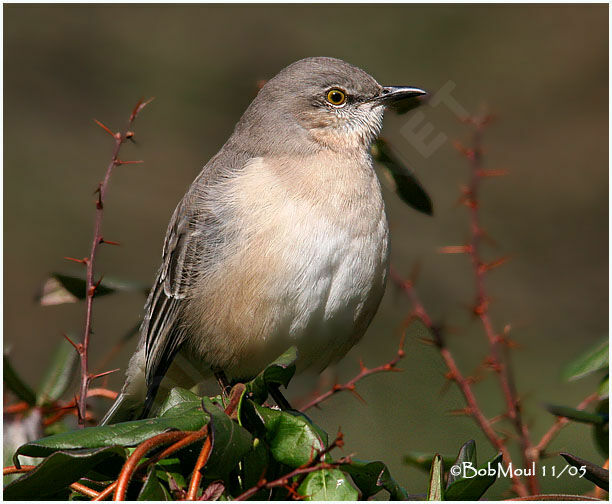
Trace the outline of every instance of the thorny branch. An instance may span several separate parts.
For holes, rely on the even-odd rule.
[[[465,399],[467,408],[461,412],[472,417],[479,426],[491,444],[502,453],[503,459],[506,466],[513,461],[503,439],[497,434],[492,426],[492,421],[485,416],[480,407],[471,387],[472,382],[468,377],[464,377],[460,371],[451,352],[447,347],[443,337],[441,328],[434,323],[417,295],[413,282],[409,280],[403,280],[394,269],[391,269],[391,278],[407,295],[412,304],[413,310],[408,320],[418,319],[430,330],[434,338],[432,342],[438,349],[448,370],[445,378],[456,383]],[[514,488],[518,495],[528,495],[527,489],[522,481],[514,473],[512,477]]]
[[[88,354],[92,323],[93,299],[101,279],[95,281],[95,262],[98,246],[104,243],[112,244],[116,243],[104,239],[102,233],[102,226],[105,198],[112,172],[115,167],[124,164],[140,163],[142,161],[123,161],[118,158],[122,146],[125,142],[132,139],[134,134],[131,130],[134,121],[142,109],[152,101],[152,99],[145,101],[140,100],[131,112],[125,131],[114,133],[100,121],[94,120],[102,129],[112,136],[115,141],[110,163],[109,161],[103,181],[99,183],[96,191],[97,197],[93,239],[89,256],[79,261],[86,266],[86,309],[85,324],[82,342],[77,344],[71,342],[79,354],[81,366],[80,390],[78,400],[79,425],[83,427],[85,423],[87,404],[87,391],[92,380],[102,375],[91,375],[88,370]]]
[[[495,331],[489,315],[489,300],[484,283],[486,272],[504,263],[507,258],[502,258],[489,263],[483,261],[481,253],[481,241],[486,234],[480,223],[479,202],[479,189],[483,177],[504,175],[504,170],[483,170],[481,138],[484,128],[492,120],[491,116],[466,118],[465,122],[474,127],[473,146],[468,148],[456,143],[457,149],[469,160],[471,169],[470,184],[463,188],[461,202],[470,210],[470,242],[466,245],[441,247],[440,252],[447,253],[465,253],[470,257],[474,273],[476,296],[473,312],[482,323],[489,345],[489,355],[485,362],[498,376],[507,407],[506,415],[512,422],[520,438],[521,450],[525,464],[529,464],[533,459],[533,449],[526,424],[522,420],[520,407],[508,365],[501,357],[500,343],[508,343],[505,337]],[[492,426],[492,421],[485,416],[479,406],[471,387],[472,380],[463,376],[443,338],[441,328],[435,325],[418,298],[412,281],[404,281],[392,270],[391,277],[406,293],[412,302],[413,310],[411,317],[420,319],[424,325],[428,327],[434,336],[433,344],[438,348],[448,370],[445,378],[456,383],[465,399],[467,406],[461,413],[471,416],[476,422],[494,447],[500,451],[506,464],[511,463],[511,457],[505,444],[505,440],[496,433]],[[530,493],[521,478],[513,476],[513,488],[520,497],[539,492],[537,479],[535,475],[528,478]]]
[[[366,367],[360,360],[360,372],[354,378],[343,384],[336,384],[328,391],[313,399],[305,405],[300,408],[300,412],[304,412],[313,407],[317,406],[332,396],[345,390],[350,392],[363,402],[363,399],[356,390],[356,383],[366,377],[377,373],[399,371],[396,366],[405,355],[404,347],[405,331],[401,335],[399,346],[396,355],[391,360],[384,364],[371,368]]]
[[[486,293],[485,282],[485,277],[488,271],[502,264],[507,260],[503,257],[490,263],[485,263],[482,258],[480,245],[481,239],[485,234],[480,222],[479,190],[482,178],[490,175],[482,166],[482,134],[485,127],[491,120],[492,116],[485,116],[481,118],[469,118],[465,121],[474,127],[473,148],[460,150],[469,160],[471,168],[471,179],[468,188],[464,190],[463,201],[470,211],[471,242],[468,248],[474,272],[476,292],[476,300],[474,312],[481,322],[489,342],[490,354],[487,363],[497,374],[506,403],[507,415],[519,436],[522,454],[525,467],[529,467],[534,460],[531,455],[533,447],[530,439],[528,427],[523,421],[520,403],[516,393],[511,373],[508,364],[502,357],[500,349],[500,343],[506,343],[504,337],[495,331],[489,313],[489,298]],[[531,493],[536,494],[540,492],[537,478],[535,474],[528,477],[528,481]]]

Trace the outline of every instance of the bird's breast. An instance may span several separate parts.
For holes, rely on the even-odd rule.
[[[363,334],[377,308],[384,291],[388,256],[388,228],[379,184],[367,157],[361,162],[352,159],[343,164],[318,160],[313,165],[289,166],[282,160],[269,161],[258,157],[252,160],[224,196],[234,218],[228,226],[238,226],[240,231],[227,232],[234,242],[227,245],[232,250],[215,269],[202,277],[202,292],[207,291],[201,302],[195,303],[199,330],[208,334],[202,350],[207,360],[227,370],[230,375],[241,377],[253,374],[292,344],[298,345],[300,367],[324,367],[341,357]]]

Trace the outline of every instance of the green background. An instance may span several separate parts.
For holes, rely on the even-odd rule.
[[[4,314],[5,348],[27,379],[35,385],[63,332],[80,333],[84,316],[83,304],[39,307],[34,295],[49,271],[79,271],[61,258],[87,256],[92,233],[94,190],[109,160],[112,140],[91,121],[95,117],[115,129],[122,126],[138,97],[157,97],[136,123],[137,145],[125,147],[123,159],[145,159],[145,164],[117,168],[112,180],[105,211],[104,236],[123,245],[100,250],[98,273],[150,283],[157,269],[167,222],[178,200],[204,164],[217,151],[256,92],[256,84],[299,58],[317,55],[337,56],[365,69],[384,85],[418,85],[433,93],[451,82],[453,97],[468,111],[488,110],[499,117],[485,135],[485,166],[509,171],[509,176],[484,181],[482,200],[483,224],[497,245],[486,249],[487,260],[509,255],[512,260],[487,278],[496,328],[509,324],[520,348],[513,352],[514,371],[528,422],[536,440],[554,420],[541,408],[544,401],[574,405],[594,389],[596,378],[565,385],[559,376],[563,365],[607,334],[608,290],[608,13],[607,6],[519,6],[319,5],[69,6],[5,5],[4,10]],[[447,105],[422,106],[423,118],[416,131],[428,123],[448,140],[429,157],[422,156],[400,131],[410,117],[387,114],[383,134],[417,174],[434,201],[435,217],[418,214],[385,189],[392,240],[392,264],[406,276],[419,263],[418,291],[433,317],[448,327],[450,346],[466,375],[474,370],[487,352],[482,326],[468,314],[473,298],[473,281],[467,257],[436,254],[438,246],[462,244],[470,236],[466,209],[458,205],[459,186],[467,182],[468,166],[451,145],[453,140],[469,141],[469,132]],[[347,394],[334,397],[311,416],[332,434],[340,425],[345,435],[345,454],[388,462],[395,477],[413,493],[425,492],[426,475],[402,464],[402,455],[411,450],[454,454],[466,439],[476,438],[481,460],[495,454],[470,419],[446,414],[464,404],[454,387],[442,394],[444,368],[435,350],[416,341],[423,333],[413,328],[407,341],[402,373],[375,376],[358,385],[366,406]],[[365,337],[327,378],[345,380],[357,373],[359,357],[372,367],[390,359],[396,350],[399,325],[410,307],[390,285],[380,310]],[[143,296],[123,294],[95,301],[92,361],[98,360],[142,314]],[[552,451],[566,450],[602,464],[585,425],[572,425],[552,444]],[[503,406],[494,378],[474,386],[487,416],[497,415]],[[567,476],[543,479],[543,491],[585,492],[589,484]],[[317,381],[308,375],[293,386],[289,396],[298,402]],[[108,365],[124,368],[135,341]],[[488,497],[499,497],[508,484],[495,485]],[[122,378],[118,372],[109,385],[119,388]]]

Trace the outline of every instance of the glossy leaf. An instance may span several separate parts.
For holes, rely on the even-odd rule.
[[[309,462],[321,451],[326,447],[327,437],[325,433],[311,422],[305,415],[295,411],[281,411],[261,406],[250,400],[245,400],[242,405],[241,416],[243,425],[256,436],[266,441],[275,460],[292,468],[296,468]]]
[[[391,476],[387,467],[384,463],[377,461],[369,462],[354,460],[349,464],[343,465],[341,469],[352,477],[353,481],[360,491],[362,495],[362,499],[366,500],[384,489],[389,492],[391,500],[407,500],[409,496],[405,489],[400,486]]]
[[[142,488],[139,493],[137,500],[140,501],[168,501],[173,500],[166,488],[160,481],[157,475],[157,470],[155,466],[150,466],[146,479]]]
[[[45,459],[34,469],[8,485],[4,489],[4,500],[39,500],[44,497],[53,495],[61,491],[84,476],[91,470],[103,462],[113,461],[118,471],[127,456],[124,448],[116,447],[107,447],[95,450],[83,450],[67,452],[59,451],[52,454]]]
[[[73,347],[66,341],[62,339],[57,345],[50,364],[39,385],[37,397],[37,405],[41,406],[45,404],[51,403],[61,398],[69,386],[77,370],[78,354]]]
[[[444,496],[446,500],[479,500],[489,487],[496,481],[498,465],[502,462],[502,454],[500,453],[481,466],[475,467],[475,470],[492,468],[494,473],[489,475],[488,470],[486,475],[473,475],[469,470],[464,475],[470,477],[456,477],[451,484],[448,485]],[[472,461],[475,465],[476,458]]]
[[[274,386],[282,385],[286,387],[295,373],[295,362],[297,358],[297,348],[292,346],[272,363],[265,368],[256,378],[246,384],[247,388],[247,393],[252,395],[253,400],[261,404],[267,399],[269,387]]]
[[[202,398],[188,390],[180,387],[175,387],[170,392],[164,402],[159,409],[158,416],[175,416],[197,409],[201,409]]]
[[[586,472],[584,477],[607,492],[609,488],[609,471],[595,464],[571,454],[563,452],[559,454],[571,465],[580,469],[584,467]]]
[[[94,427],[71,431],[43,438],[23,445],[17,450],[16,455],[22,455],[39,457],[46,456],[58,450],[73,450],[85,448],[97,448],[111,446],[135,446],[155,435],[165,432],[170,429],[191,431],[200,430],[208,421],[208,416],[201,410],[196,409],[177,415],[166,415],[161,417],[120,423],[116,424]]]
[[[20,399],[31,405],[36,405],[36,396],[33,390],[21,378],[16,372],[12,366],[8,357],[5,353],[3,356],[3,375],[4,385],[16,395]]]
[[[555,405],[546,405],[546,409],[555,416],[564,417],[578,422],[599,425],[608,422],[608,417],[607,413],[601,414],[591,412],[583,410],[580,410],[570,407]]]
[[[607,340],[592,348],[568,365],[564,371],[563,376],[566,380],[570,381],[579,379],[592,373],[604,369],[608,370],[609,360],[608,353],[609,345]]]
[[[353,501],[358,499],[358,493],[351,483],[349,478],[339,469],[322,469],[308,474],[296,491],[306,498],[303,500],[316,501]]]
[[[209,425],[209,431],[212,438],[212,450],[208,461],[205,467],[206,477],[210,479],[227,479],[228,475],[238,464],[244,455],[251,450],[253,440],[251,434],[236,422],[231,419],[220,407],[212,402],[209,398],[205,397],[202,403],[204,409],[211,419]]]
[[[395,190],[399,197],[407,204],[418,211],[429,215],[433,215],[433,208],[431,199],[418,180],[413,170],[406,166],[391,149],[385,140],[379,138],[373,143],[371,152],[374,160],[381,164],[388,172],[391,176],[395,186]]]
[[[427,500],[432,501],[440,501],[444,499],[443,481],[444,473],[443,461],[440,455],[436,454],[433,459],[430,472],[429,486],[428,489]]]
[[[457,458],[451,466],[452,467],[454,466],[463,467],[464,463],[471,463],[475,467],[477,467],[477,455],[475,442],[474,440],[470,440],[461,447]],[[453,474],[453,471],[449,471],[449,474],[447,484],[447,488],[456,480],[458,479],[459,475]]]

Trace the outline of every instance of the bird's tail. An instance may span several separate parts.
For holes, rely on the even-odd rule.
[[[98,425],[105,425],[134,420],[142,417],[146,393],[146,387],[144,375],[144,352],[142,348],[139,348],[130,361],[126,374],[126,380],[121,392],[113,404]]]
[[[99,425],[105,425],[134,420],[140,417],[143,402],[124,392],[121,392],[111,407],[99,423]]]

